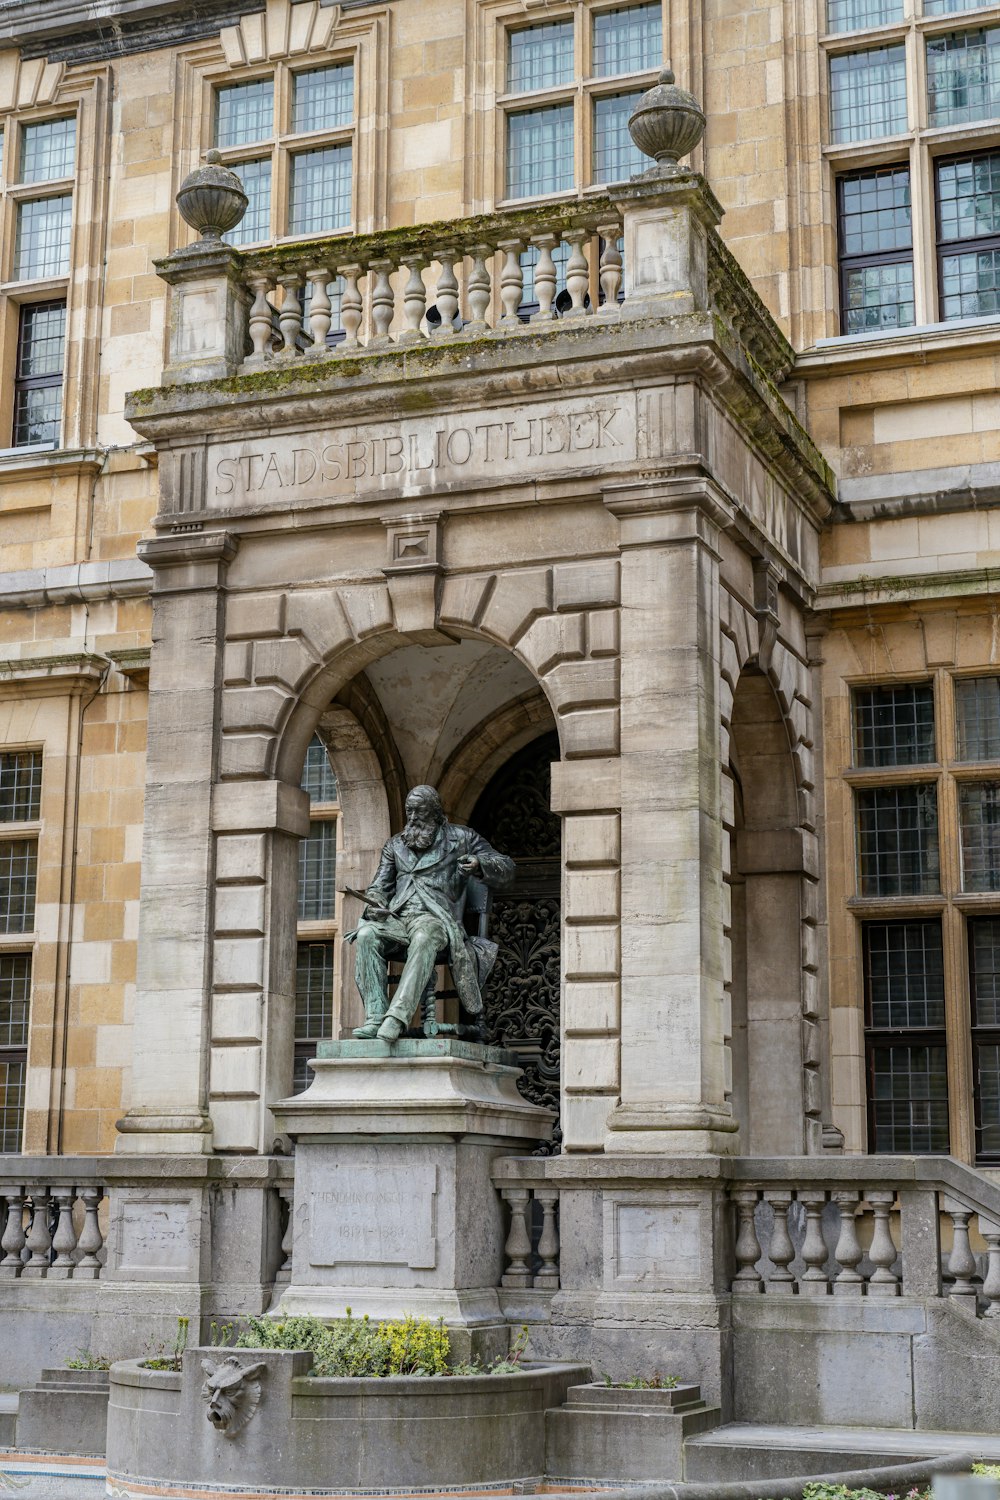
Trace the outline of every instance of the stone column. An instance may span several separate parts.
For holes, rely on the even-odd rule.
[[[605,501],[621,521],[622,582],[621,935],[621,1099],[608,1121],[605,1151],[682,1153],[735,1151],[738,1138],[730,1105],[723,963],[723,850],[719,750],[719,529],[732,518],[728,505],[709,479],[693,475],[605,492]]]
[[[140,544],[140,557],[154,569],[148,744],[139,928],[139,963],[133,1035],[132,1105],[119,1127],[119,1151],[147,1153],[204,1153],[211,1150],[211,1127],[207,1110],[208,1014],[212,932],[213,843],[210,808],[218,754],[218,704],[225,575],[238,544],[227,532],[221,531],[162,537]]]

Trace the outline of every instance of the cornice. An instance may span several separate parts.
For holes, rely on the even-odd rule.
[[[97,690],[108,669],[108,662],[105,657],[90,653],[73,653],[58,655],[0,660],[0,699],[9,698],[64,696]]]

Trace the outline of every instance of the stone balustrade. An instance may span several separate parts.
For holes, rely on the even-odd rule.
[[[106,1256],[101,1210],[108,1193],[98,1167],[68,1180],[62,1175],[60,1158],[53,1158],[53,1169],[44,1175],[34,1172],[20,1181],[0,1180],[0,1279],[94,1281],[100,1278]],[[10,1169],[4,1162],[4,1178]],[[16,1167],[17,1157],[9,1160]]]
[[[503,1288],[554,1292],[560,1288],[559,1272],[558,1189],[544,1182],[536,1185],[503,1187],[500,1191],[509,1215],[509,1226],[504,1248],[505,1267],[501,1280]]]
[[[244,255],[243,277],[250,301],[248,332],[252,350],[243,367],[251,370],[303,355],[341,358],[455,337],[507,336],[553,324],[558,320],[588,317],[618,318],[623,276],[621,248],[622,216],[607,197],[594,197],[584,204],[493,215],[369,236],[333,239]],[[534,251],[527,287],[523,252]]]

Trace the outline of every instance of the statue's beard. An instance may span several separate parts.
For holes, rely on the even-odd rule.
[[[431,847],[437,834],[438,828],[437,823],[410,819],[404,828],[401,836],[408,847],[418,852],[424,852]]]

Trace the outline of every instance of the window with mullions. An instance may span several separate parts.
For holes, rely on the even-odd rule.
[[[948,1102],[945,1031],[944,970],[941,925],[939,920],[868,922],[862,927],[868,1084],[869,1150],[884,1153],[947,1153],[949,1146]]]
[[[40,818],[42,754],[38,751],[0,753],[0,822],[21,822],[36,821]]]
[[[32,930],[34,919],[37,864],[37,845],[33,840],[0,840],[0,933],[23,933]]]
[[[924,0],[923,10],[925,15],[937,15],[961,12],[983,8],[990,0]]]
[[[76,123],[75,116],[24,125],[21,132],[20,182],[25,184],[49,181],[73,176],[75,168]]]
[[[309,1059],[316,1056],[316,1042],[332,1037],[333,1016],[334,946],[332,941],[320,942],[300,942],[297,951],[295,1006],[295,1043],[293,1093],[299,1093],[309,1086],[312,1077],[307,1065]]]
[[[26,305],[20,309],[14,385],[14,405],[12,445],[16,447],[45,444],[54,447],[58,445],[61,425],[66,314],[65,300]]]
[[[350,145],[336,145],[294,154],[291,159],[291,173],[288,230],[292,234],[307,234],[349,227],[352,216],[352,153]]]
[[[602,77],[646,70],[660,66],[662,55],[662,11],[659,2],[599,12],[593,17],[592,73]]]
[[[854,763],[859,769],[931,763],[935,758],[934,699],[932,684],[925,683],[897,685],[854,690],[853,697],[854,736]]]
[[[940,308],[942,320],[995,315],[1000,311],[1000,152],[984,152],[941,161],[936,164]]]
[[[830,32],[849,31],[889,24],[903,19],[903,0],[827,0],[827,27]]]
[[[27,280],[68,275],[72,216],[72,196],[67,194],[27,200],[17,205],[14,279]]]
[[[31,956],[27,954],[0,954],[0,1152],[8,1153],[21,1151],[27,1053],[31,980]]]
[[[231,164],[232,169],[240,179],[249,200],[247,210],[243,218],[237,226],[223,235],[223,239],[234,245],[256,243],[270,237],[272,162],[268,158],[243,161]]]
[[[860,892],[863,897],[891,897],[937,893],[940,888],[938,836],[937,793],[934,783],[859,790],[855,793],[858,825],[858,852]]]
[[[957,752],[959,760],[974,762],[1000,759],[1000,677],[990,676],[955,680],[955,693],[957,736]]]
[[[309,834],[300,842],[299,897],[298,915],[300,921],[316,921],[332,919],[335,911],[336,837],[336,822],[323,820],[312,822]]]
[[[563,85],[574,81],[574,22],[569,20],[529,27],[508,33],[508,45],[506,86],[509,93],[527,92]]]
[[[905,45],[900,44],[859,52],[836,55],[830,58],[831,133],[833,142],[861,141],[899,134],[907,129],[907,110]]]
[[[593,162],[592,179],[594,183],[622,182],[646,169],[650,160],[634,144],[628,130],[628,118],[641,97],[641,90],[595,97],[593,107]]]
[[[968,892],[1000,891],[1000,782],[963,784],[960,788],[960,813],[963,880],[963,888]]]
[[[268,140],[274,132],[274,79],[266,79],[217,88],[215,95],[215,144],[220,150]]]
[[[968,941],[977,1159],[1000,1161],[1000,917],[981,917],[968,919]]]
[[[926,44],[927,58],[928,121],[931,126],[945,126],[993,118],[1000,112],[1000,28],[993,27],[929,37]]]
[[[335,885],[339,788],[328,750],[320,734],[315,734],[307,749],[300,785],[310,798],[310,833],[300,844],[298,920],[312,925],[301,932],[297,949],[294,1035],[294,1092],[301,1092],[311,1080],[306,1061],[316,1055],[316,1041],[332,1036],[336,953],[336,896]]]
[[[909,169],[901,166],[856,173],[837,179],[842,328],[844,334],[857,334],[912,325],[915,319],[910,188]]]
[[[507,173],[505,194],[510,199],[549,195],[569,190],[574,186],[574,105],[567,103],[544,108],[512,112],[507,117]]]
[[[292,130],[297,133],[346,127],[352,125],[354,108],[354,65],[349,63],[296,73],[293,78]]]

